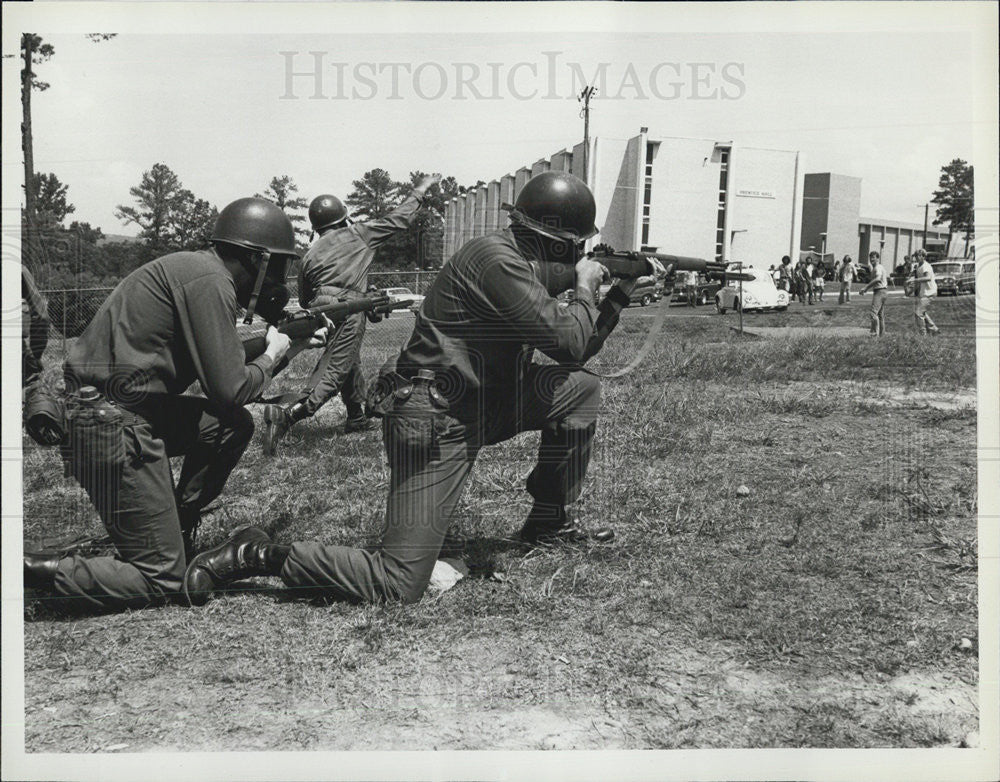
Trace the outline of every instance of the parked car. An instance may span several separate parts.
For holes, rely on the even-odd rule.
[[[656,281],[652,276],[639,278],[635,287],[630,295],[630,304],[638,304],[644,307],[651,303],[660,301],[663,294],[663,289],[662,284]],[[605,297],[610,289],[610,284],[604,284],[599,287],[596,298],[598,303]]]
[[[975,261],[970,262],[963,259],[949,259],[931,264],[934,274],[939,294],[949,293],[955,295],[975,292]]]
[[[404,287],[385,288],[385,293],[393,302],[406,301],[410,302],[409,309],[414,312],[418,311],[426,296],[415,294],[409,289]]]
[[[768,271],[747,266],[740,269],[737,264],[730,264],[726,271],[725,283],[715,295],[715,304],[719,313],[723,314],[730,309],[747,311],[754,310],[784,310],[788,308],[789,298],[788,292],[778,289]]]
[[[714,300],[716,295],[723,285],[720,280],[711,280],[707,281],[699,282],[696,295],[696,305],[705,305]],[[687,303],[686,292],[682,287],[672,290],[670,302],[677,303]]]

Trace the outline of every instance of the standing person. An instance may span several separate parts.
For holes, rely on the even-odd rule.
[[[840,282],[840,272],[842,265],[842,260],[835,259],[834,264],[832,268],[832,280],[836,282]]]
[[[825,268],[822,263],[818,263],[813,267],[812,283],[817,301],[823,302],[823,295],[825,287]]]
[[[861,296],[871,289],[873,293],[870,313],[871,327],[871,336],[879,337],[886,333],[884,313],[884,307],[887,296],[887,282],[885,270],[881,263],[879,253],[873,251],[869,257],[871,268],[871,274],[869,282],[860,292]]]
[[[688,306],[693,308],[697,306],[699,276],[697,271],[689,270],[686,274],[686,297]]]
[[[441,180],[440,175],[427,175],[393,211],[383,217],[361,223],[351,221],[346,206],[334,195],[320,195],[309,206],[309,217],[313,230],[320,235],[305,254],[299,276],[299,295],[301,304],[306,307],[322,306],[340,299],[356,299],[366,295],[368,271],[378,247],[413,224],[428,189]],[[265,454],[274,455],[279,442],[296,422],[312,416],[330,399],[340,392],[347,410],[344,433],[367,430],[372,425],[364,414],[365,380],[360,365],[360,353],[367,322],[365,313],[355,313],[338,326],[297,400],[289,405],[269,404],[264,409],[265,431],[262,439]]]
[[[808,304],[813,305],[813,292],[811,276],[811,265],[807,259],[801,259],[796,269],[796,281],[799,300],[801,304],[805,304],[808,296]]]
[[[790,293],[790,297],[794,295],[791,284],[792,278],[792,270],[790,257],[786,255],[782,259],[781,263],[778,270],[778,288],[786,291]]]
[[[262,199],[244,198],[227,205],[219,215],[207,250],[167,254],[138,268],[115,288],[70,350],[64,368],[69,393],[63,457],[70,472],[90,496],[116,548],[118,558],[24,553],[24,585],[72,600],[73,606],[117,611],[164,603],[180,591],[202,508],[218,496],[253,435],[253,420],[245,406],[267,385],[277,364],[308,346],[322,344],[325,332],[295,343],[272,327],[267,330],[265,354],[247,363],[235,323],[241,306],[250,318],[260,302],[288,295],[284,286],[286,264],[296,256],[292,224],[279,207]],[[176,488],[168,458],[185,455]],[[182,394],[197,379],[206,397]]]
[[[851,256],[845,255],[840,268],[839,277],[840,283],[839,304],[850,303],[851,286],[855,278],[856,268]]]
[[[385,365],[369,402],[383,417],[383,437],[391,472],[383,538],[375,551],[303,541],[289,546],[271,542],[263,529],[241,535],[194,559],[184,580],[191,602],[203,602],[213,588],[250,575],[277,575],[291,588],[353,602],[418,601],[427,585],[452,515],[480,449],[507,440],[524,431],[542,431],[537,462],[525,486],[535,502],[518,536],[526,545],[610,540],[614,533],[608,528],[587,532],[566,509],[579,495],[590,457],[600,402],[600,381],[580,366],[600,349],[628,303],[635,281],[620,281],[610,288],[599,307],[592,302],[607,269],[582,255],[583,242],[597,232],[595,201],[588,187],[574,175],[547,171],[530,179],[509,207],[511,226],[465,243],[438,273],[416,318],[413,333],[400,354]],[[557,363],[543,365],[530,360],[536,348]],[[554,296],[575,285],[575,298],[561,304]]]
[[[933,299],[937,294],[937,287],[933,268],[926,258],[926,252],[920,248],[915,255],[916,264],[913,271],[915,289],[914,294],[916,301],[914,314],[920,332],[925,336],[929,334],[935,335],[939,333],[939,329],[929,315],[929,308]]]

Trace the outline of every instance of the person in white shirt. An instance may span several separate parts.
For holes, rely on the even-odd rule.
[[[913,273],[913,281],[915,285],[914,295],[916,300],[915,315],[919,331],[925,336],[929,334],[936,335],[940,331],[929,315],[929,308],[932,300],[937,294],[937,287],[933,268],[927,260],[926,253],[923,249],[918,249],[915,255],[916,264]]]
[[[887,279],[885,270],[880,261],[879,253],[873,251],[870,255],[871,273],[869,282],[860,292],[861,296],[870,290],[873,292],[870,314],[871,324],[871,336],[877,337],[886,334],[884,311],[884,307],[887,296]]]
[[[854,262],[849,255],[845,255],[839,270],[840,289],[839,298],[839,304],[843,304],[850,301],[851,285],[855,278],[856,271]]]

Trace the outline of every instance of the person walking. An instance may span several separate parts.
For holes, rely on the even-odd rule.
[[[871,275],[869,282],[859,293],[863,295],[870,290],[872,291],[872,301],[870,313],[871,327],[871,336],[880,337],[886,333],[884,310],[888,285],[885,270],[881,263],[879,253],[873,251],[870,255]]]
[[[926,258],[926,252],[922,249],[918,249],[915,255],[916,264],[913,271],[914,293],[916,300],[914,315],[917,322],[918,329],[923,336],[939,334],[939,329],[930,317],[929,308],[933,299],[937,294],[937,287],[933,268]]]

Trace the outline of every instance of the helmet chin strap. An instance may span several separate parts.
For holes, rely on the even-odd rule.
[[[246,312],[243,322],[246,324],[252,323],[253,317],[266,274],[270,259],[270,253],[266,250],[259,253],[261,257],[257,272],[256,280]]]

